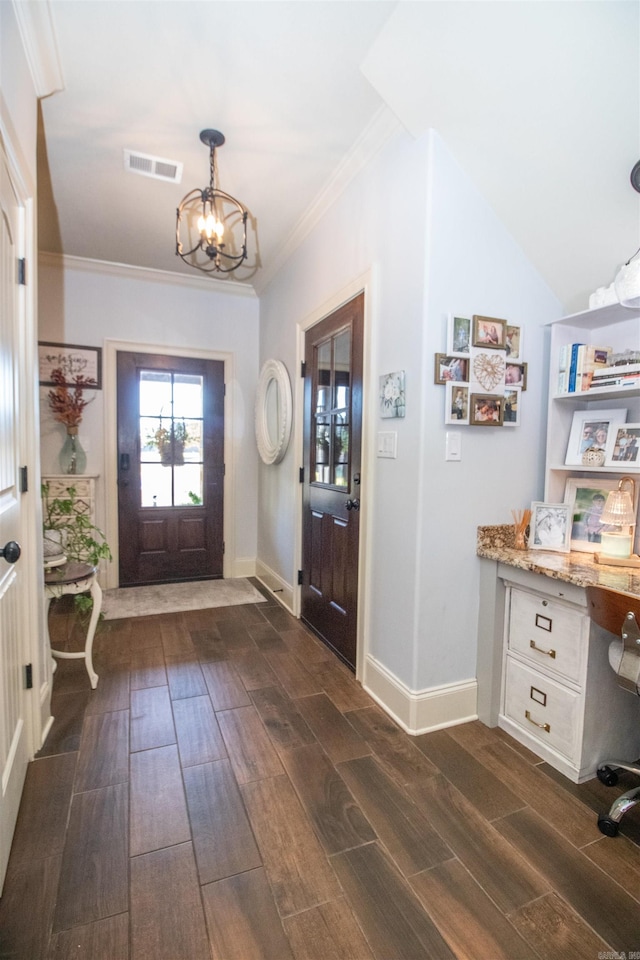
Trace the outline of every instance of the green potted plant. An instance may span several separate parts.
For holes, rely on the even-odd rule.
[[[104,533],[92,521],[86,510],[86,504],[78,498],[75,487],[69,486],[65,497],[49,497],[50,488],[48,483],[43,483],[41,489],[43,516],[43,546],[46,566],[47,559],[52,560],[56,554],[65,556],[68,561],[89,563],[97,568],[101,560],[110,561],[113,557]],[[86,613],[90,611],[93,599],[87,595],[78,594],[74,599],[76,607],[80,613]]]

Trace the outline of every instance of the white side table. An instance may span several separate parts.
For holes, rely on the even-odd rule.
[[[70,562],[56,568],[45,571],[45,592],[46,602],[45,621],[48,629],[48,615],[51,600],[66,595],[73,595],[89,592],[93,600],[92,612],[87,632],[84,651],[74,652],[51,650],[52,656],[62,659],[85,659],[87,671],[92,689],[97,688],[98,676],[93,668],[92,655],[93,642],[102,604],[102,592],[97,579],[97,568],[87,563]]]

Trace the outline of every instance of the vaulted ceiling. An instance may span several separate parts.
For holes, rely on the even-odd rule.
[[[589,292],[612,281],[618,266],[640,247],[640,195],[630,187],[629,172],[640,156],[640,4],[634,0],[546,0],[384,2],[353,0],[51,0],[50,6],[64,88],[41,101],[39,242],[42,251],[195,275],[175,254],[175,208],[186,191],[208,183],[209,159],[198,133],[209,126],[223,131],[227,142],[218,152],[219,184],[250,210],[250,260],[258,268],[233,276],[261,291],[300,237],[355,169],[398,128],[416,137],[433,126],[568,311],[586,308]],[[136,175],[124,169],[125,149],[184,163],[180,185]]]

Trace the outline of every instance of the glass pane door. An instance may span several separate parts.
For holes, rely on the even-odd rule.
[[[312,447],[315,457],[312,471],[313,483],[347,488],[349,479],[351,384],[351,330],[346,329],[317,345],[314,350],[314,361],[315,407],[312,426],[314,441]]]
[[[142,369],[139,378],[139,414],[141,507],[202,505],[203,498],[203,376],[165,371]]]

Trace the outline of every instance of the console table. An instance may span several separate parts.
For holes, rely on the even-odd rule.
[[[87,563],[70,562],[45,571],[45,595],[46,599],[45,620],[48,634],[48,617],[51,600],[66,595],[74,595],[89,592],[93,600],[92,612],[87,631],[84,650],[76,652],[69,652],[52,649],[51,652],[54,657],[61,659],[85,659],[86,667],[92,689],[97,688],[98,678],[93,666],[92,657],[93,642],[102,604],[102,592],[97,579],[97,568]]]

